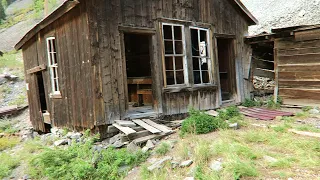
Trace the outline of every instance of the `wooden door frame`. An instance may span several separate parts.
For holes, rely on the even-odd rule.
[[[125,42],[124,35],[127,34],[135,34],[144,35],[148,36],[149,44],[149,50],[151,67],[152,85],[153,109],[157,108],[156,92],[155,88],[157,87],[154,84],[156,77],[154,77],[154,73],[152,73],[154,70],[153,62],[154,60],[153,52],[155,51],[153,47],[153,42],[155,38],[156,34],[156,30],[151,28],[128,27],[126,26],[119,26],[120,40],[121,50],[122,68],[123,80],[124,84],[125,102],[125,112],[121,113],[121,117],[127,116],[126,115],[129,109],[129,103],[128,105],[129,99],[128,94],[127,73],[126,68],[127,70],[126,63],[125,46]]]
[[[237,82],[236,78],[237,78],[236,72],[237,74],[236,63],[236,40],[236,36],[231,34],[214,34],[216,51],[217,66],[217,70],[219,93],[219,105],[221,105],[225,102],[229,102],[232,101],[236,102],[237,98]],[[219,46],[218,41],[220,39],[224,40],[228,40],[230,41],[229,46],[230,55],[228,59],[229,59],[229,69],[232,70],[230,74],[231,74],[231,78],[229,80],[231,92],[232,99],[223,101],[222,98],[221,84],[220,80],[219,57],[219,53],[218,55],[219,50]]]

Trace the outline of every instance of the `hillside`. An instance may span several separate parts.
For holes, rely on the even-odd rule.
[[[259,21],[259,25],[249,27],[249,34],[252,35],[258,34],[265,31],[270,33],[271,28],[278,28],[292,26],[302,25],[319,24],[320,22],[320,18],[319,14],[320,8],[320,0],[289,0],[291,1],[285,0],[241,0],[245,5]]]

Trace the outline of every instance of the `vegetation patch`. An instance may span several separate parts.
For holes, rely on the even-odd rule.
[[[15,137],[2,137],[4,138],[0,138],[0,151],[10,148],[14,147],[15,145],[19,143],[19,138]]]
[[[33,178],[38,179],[48,178],[49,179],[111,179],[109,180],[119,179],[126,175],[126,172],[135,166],[146,160],[148,156],[140,151],[136,153],[129,153],[126,149],[116,150],[112,148],[109,148],[100,152],[95,150],[93,147],[94,140],[90,139],[83,143],[73,143],[73,145],[65,149],[46,149],[30,161],[30,174]]]
[[[159,155],[164,155],[168,153],[171,147],[169,146],[171,145],[165,142],[163,142],[156,148],[155,152]]]
[[[8,176],[9,176],[13,169],[17,167],[19,164],[19,160],[18,158],[14,158],[12,155],[5,153],[0,153],[0,179],[2,179]]]

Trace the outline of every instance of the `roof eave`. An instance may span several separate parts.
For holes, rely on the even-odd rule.
[[[251,13],[246,7],[240,0],[233,0],[238,6],[245,14],[248,18],[249,25],[257,25],[259,22]]]

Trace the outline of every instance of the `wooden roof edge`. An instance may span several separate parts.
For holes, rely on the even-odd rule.
[[[38,23],[22,37],[22,39],[16,44],[14,48],[17,50],[20,50],[25,43],[27,42],[39,32],[46,27],[55,21],[68,12],[80,3],[78,0],[66,0],[51,13],[44,18]]]
[[[259,22],[247,8],[240,0],[233,0],[241,10],[245,13],[247,17],[251,20],[250,25],[257,25]]]
[[[273,33],[265,33],[267,34],[262,34],[250,36],[245,36],[245,42],[251,44],[259,43],[264,42],[270,42],[274,40],[275,34]]]

